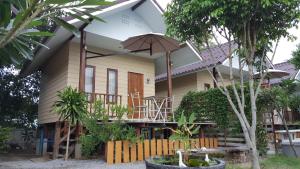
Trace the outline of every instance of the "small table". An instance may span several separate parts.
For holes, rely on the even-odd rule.
[[[150,118],[154,121],[161,117],[161,118],[165,120],[163,115],[161,111],[162,108],[164,103],[165,103],[166,98],[164,97],[148,96],[150,97],[146,97],[143,99],[147,102],[148,100],[153,103],[152,105],[154,106],[152,110],[151,108],[153,107],[150,105],[149,106],[149,102],[148,103],[148,111],[147,116],[149,119],[149,115],[150,113]],[[153,118],[152,113],[153,111],[155,115]]]

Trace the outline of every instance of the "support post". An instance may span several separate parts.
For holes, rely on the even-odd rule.
[[[59,151],[60,137],[60,133],[61,133],[60,129],[61,129],[60,123],[58,120],[55,124],[55,135],[54,139],[53,154],[53,159],[56,159],[58,156]]]
[[[215,79],[217,79],[217,75],[218,77],[215,66],[213,69],[213,75]],[[217,88],[217,84],[213,79],[214,88]]]
[[[171,67],[171,63],[170,56],[171,52],[169,51],[167,52],[166,53],[166,57],[167,71],[167,75],[168,91],[168,97],[172,97],[172,78]]]
[[[271,117],[272,123],[272,127],[273,139],[275,151],[276,155],[278,152],[278,150],[276,140],[276,135],[275,131],[276,131],[275,127],[274,116],[274,110],[272,110]],[[278,113],[280,113],[279,111]]]
[[[80,92],[84,92],[85,84],[85,76],[86,60],[86,32],[83,30],[81,30],[80,45],[80,64],[79,81],[79,90]]]

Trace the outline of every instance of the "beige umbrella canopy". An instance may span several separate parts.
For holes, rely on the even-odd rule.
[[[154,54],[155,53],[166,53],[167,74],[168,84],[168,97],[172,97],[172,86],[171,71],[170,52],[174,50],[180,48],[179,42],[178,41],[174,39],[158,33],[147,33],[149,34],[145,34],[131,37],[120,43],[123,45],[124,49],[128,49],[132,52],[138,52],[149,51],[150,55]]]
[[[281,70],[273,69],[269,69],[267,73],[266,78],[269,79],[281,78],[285,76],[288,76],[289,74],[288,72]],[[260,78],[260,73],[258,72],[254,74],[254,78]]]
[[[133,52],[136,52],[149,51],[151,55],[155,53],[163,53],[167,52],[172,51],[179,48],[180,46],[178,41],[174,39],[163,35],[164,34],[154,33],[148,33],[150,34],[145,34],[131,37],[121,43],[125,49],[127,49]]]

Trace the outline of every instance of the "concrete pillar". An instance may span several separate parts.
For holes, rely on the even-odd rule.
[[[81,159],[82,154],[81,147],[82,147],[80,143],[76,143],[75,146],[75,159]]]
[[[43,149],[42,154],[43,156],[47,156],[47,144],[48,140],[49,139],[45,138],[43,140]]]

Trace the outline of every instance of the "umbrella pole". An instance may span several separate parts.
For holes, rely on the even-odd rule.
[[[171,75],[172,77],[171,69],[171,65],[170,56],[171,52],[169,51],[167,52],[166,53],[166,57],[167,71],[167,75],[168,91],[168,97],[172,97],[172,79]]]

